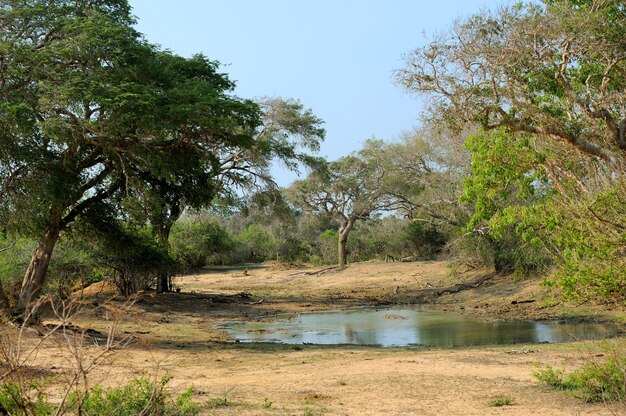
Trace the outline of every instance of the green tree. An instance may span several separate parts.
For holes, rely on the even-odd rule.
[[[396,201],[390,197],[384,184],[386,171],[378,156],[385,145],[381,142],[372,140],[367,142],[365,147],[360,151],[330,163],[325,169],[312,172],[306,179],[294,182],[289,192],[291,200],[298,206],[308,211],[313,212],[323,213],[333,217],[339,226],[337,241],[338,247],[338,264],[340,269],[345,268],[347,257],[346,245],[349,235],[357,221],[367,219],[378,212],[394,209]]]
[[[51,256],[59,237],[81,216],[101,211],[91,209],[99,205],[119,214],[139,205],[132,201],[155,195],[167,201],[173,195],[183,195],[190,206],[205,204],[216,194],[220,158],[214,152],[225,144],[245,146],[252,141],[259,118],[258,105],[230,95],[234,84],[217,70],[217,65],[199,54],[187,60],[148,44],[134,29],[129,4],[124,0],[65,1],[23,0],[6,0],[0,10],[0,60],[2,67],[0,76],[0,217],[6,230],[36,237],[38,243],[24,277],[18,308],[23,310],[41,293]],[[134,212],[147,211],[152,207],[147,204]]]
[[[211,154],[215,156],[213,171],[214,189],[206,188],[204,193],[192,184],[185,184],[175,187],[163,180],[153,181],[152,186],[157,188],[158,192],[149,192],[152,207],[150,221],[153,226],[158,243],[164,253],[168,253],[170,249],[169,237],[173,225],[187,208],[199,209],[211,202],[213,196],[226,200],[234,200],[238,198],[237,192],[250,192],[254,190],[264,189],[268,192],[274,192],[277,187],[270,173],[271,166],[275,163],[281,163],[289,169],[297,172],[301,164],[311,167],[319,164],[319,159],[310,154],[319,151],[320,142],[325,138],[325,131],[322,127],[323,121],[314,115],[311,109],[305,109],[301,103],[294,99],[272,98],[264,98],[257,102],[260,108],[261,121],[250,137],[244,137],[245,140],[216,141],[210,149]],[[162,292],[171,290],[171,270],[163,267],[158,274],[157,291]]]
[[[469,123],[481,126],[483,130],[466,142],[472,153],[472,174],[466,183],[465,200],[471,203],[474,211],[467,230],[482,233],[503,256],[499,259],[513,264],[517,270],[552,262],[558,266],[551,275],[550,281],[557,284],[570,296],[615,300],[625,297],[626,275],[622,194],[626,191],[626,48],[622,40],[626,34],[626,13],[621,2],[598,0],[550,0],[543,5],[519,4],[480,14],[455,24],[449,34],[434,39],[428,46],[416,49],[406,57],[407,65],[397,72],[397,80],[409,91],[427,95],[432,99],[429,116],[457,129]]]

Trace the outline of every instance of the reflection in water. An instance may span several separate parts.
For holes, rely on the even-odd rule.
[[[608,325],[592,324],[565,324],[521,321],[511,322],[488,322],[453,313],[427,312],[409,309],[393,310],[385,309],[327,313],[305,314],[300,315],[295,319],[288,319],[266,323],[231,323],[221,327],[232,337],[243,342],[277,342],[295,344],[309,343],[314,344],[341,344],[399,346],[408,345],[455,346],[551,342],[564,342],[576,339],[597,339],[615,335],[616,328]]]

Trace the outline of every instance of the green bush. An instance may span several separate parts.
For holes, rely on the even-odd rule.
[[[53,414],[76,415],[97,415],[132,416],[143,414],[158,416],[194,416],[200,413],[201,407],[192,401],[193,390],[191,388],[172,400],[165,386],[170,378],[164,377],[158,383],[145,378],[135,379],[125,385],[107,389],[97,386],[90,389],[86,394],[72,393],[62,407],[49,402],[39,385],[32,383],[27,386],[23,387],[16,383],[6,383],[0,384],[0,409],[4,409],[8,414],[18,416],[48,416]]]
[[[446,236],[433,225],[420,222],[410,222],[404,227],[403,236],[410,245],[414,254],[419,257],[428,258],[432,258],[443,249],[446,243]]]
[[[14,382],[7,382],[0,384],[0,410],[4,409],[9,414],[13,416],[47,416],[53,414],[54,406],[49,403],[46,395],[42,392],[40,384],[32,381],[24,386]]]
[[[201,267],[207,264],[209,261],[214,264],[228,264],[231,262],[228,255],[232,250],[235,243],[231,235],[215,221],[201,221],[179,220],[172,228],[169,241],[170,243],[170,253],[175,262],[180,266],[187,269],[192,269]]]
[[[603,362],[587,362],[582,368],[566,374],[564,370],[555,369],[548,365],[543,369],[535,371],[533,375],[539,382],[548,387],[559,390],[571,390],[585,402],[621,402],[626,404],[626,356],[613,351]]]

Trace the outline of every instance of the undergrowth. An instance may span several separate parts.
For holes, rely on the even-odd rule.
[[[34,396],[17,383],[7,382],[0,384],[0,413],[18,416],[79,415],[104,415],[127,416],[145,415],[164,416],[194,416],[199,414],[201,409],[200,405],[192,401],[192,388],[173,399],[165,387],[170,378],[165,377],[156,382],[144,377],[131,380],[127,385],[105,389],[101,386],[95,386],[86,393],[73,393],[65,403],[59,406],[50,402],[45,394],[41,393],[40,386],[31,385],[37,392]]]
[[[626,356],[624,352],[610,351],[603,361],[587,361],[582,368],[567,373],[562,369],[556,369],[551,366],[547,366],[533,372],[533,376],[542,384],[552,389],[571,391],[582,400],[589,403],[599,402],[612,403],[617,402],[626,406]]]

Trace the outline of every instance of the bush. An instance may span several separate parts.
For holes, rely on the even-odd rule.
[[[587,362],[581,369],[575,370],[568,374],[562,369],[554,369],[550,366],[534,372],[533,376],[548,387],[559,390],[573,390],[584,402],[620,402],[626,404],[626,356],[614,351],[609,354],[607,359],[602,362]]]
[[[442,250],[446,243],[446,236],[433,225],[420,222],[409,222],[404,229],[403,236],[409,243],[415,256],[429,259],[433,257]]]
[[[170,378],[164,377],[158,383],[145,378],[133,379],[129,384],[107,389],[97,386],[93,387],[85,394],[73,393],[61,408],[49,402],[46,395],[41,392],[40,386],[35,384],[25,387],[15,383],[6,383],[0,384],[0,409],[4,409],[8,414],[18,416],[28,415],[37,416],[47,416],[52,414],[77,415],[101,415],[134,416],[141,414],[160,416],[193,416],[199,414],[201,407],[192,401],[192,388],[172,400],[165,386]]]
[[[7,412],[1,414],[9,414],[13,416],[24,416],[28,415],[39,416],[47,416],[53,414],[54,406],[49,403],[45,394],[41,391],[41,387],[38,383],[31,381],[23,386],[14,382],[7,382],[0,384],[0,411],[3,410]]]
[[[172,257],[177,264],[183,268],[188,269],[200,268],[209,262],[213,264],[229,264],[230,260],[228,254],[234,246],[234,242],[230,234],[215,221],[200,221],[180,220],[174,224],[171,231],[170,238],[170,252]]]

